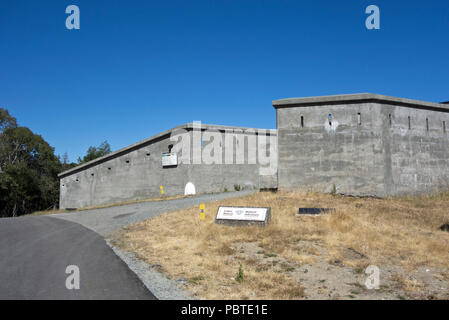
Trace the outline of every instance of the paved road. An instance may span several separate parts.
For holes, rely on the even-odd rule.
[[[40,216],[41,217],[27,217],[0,219],[0,299],[60,299],[64,300],[81,299],[155,299],[152,293],[148,291],[138,278],[112,250],[106,243],[104,239],[96,233],[78,224],[63,220]],[[78,265],[80,273],[80,290],[68,290],[65,283],[69,274],[64,273],[68,265]]]
[[[202,195],[189,198],[156,202],[149,202],[109,208],[67,213],[55,215],[0,219],[0,299],[152,299],[156,298],[147,288],[156,288],[160,285],[166,286],[163,281],[155,286],[150,282],[157,281],[157,277],[144,275],[147,270],[138,276],[128,268],[136,270],[135,266],[127,265],[119,258],[107,244],[103,237],[127,225],[153,217],[160,214],[193,206],[205,202],[246,195],[249,191],[208,195]],[[80,271],[80,290],[70,290],[66,289],[66,280],[69,275],[65,273],[68,265],[77,265]],[[174,297],[176,292],[168,287],[158,290],[167,291],[166,298]]]
[[[145,202],[134,204],[101,209],[97,209],[51,215],[54,218],[59,218],[78,223],[92,230],[105,237],[125,226],[154,217],[161,214],[190,207],[204,203],[223,199],[243,196],[252,193],[252,189],[238,192],[231,192],[216,194],[202,195],[186,198],[165,201]]]

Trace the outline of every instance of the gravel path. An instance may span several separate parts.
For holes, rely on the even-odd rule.
[[[244,196],[250,194],[255,191],[249,190],[216,194],[202,195],[181,199],[162,201],[140,203],[114,207],[51,215],[50,217],[66,220],[78,223],[96,232],[104,237],[107,243],[121,260],[127,264],[129,268],[133,271],[151,293],[157,298],[163,300],[187,300],[192,299],[187,292],[177,286],[175,282],[168,279],[154,268],[150,266],[145,262],[139,259],[132,253],[121,250],[111,244],[108,238],[111,234],[126,226],[166,213],[190,207],[204,203],[224,199]]]
[[[163,201],[145,202],[108,208],[88,210],[75,212],[63,213],[51,215],[51,217],[58,218],[78,223],[92,230],[105,237],[128,225],[148,219],[156,216],[165,213],[191,207],[203,203],[224,199],[243,196],[247,195],[253,192],[252,190],[245,190],[245,191],[214,194],[200,195],[192,197]]]
[[[107,240],[107,243],[121,260],[127,264],[130,269],[134,272],[149,291],[160,300],[193,300],[186,291],[178,287],[175,282],[168,279],[154,268],[150,266],[144,261],[137,258],[134,253],[121,250],[113,245]]]

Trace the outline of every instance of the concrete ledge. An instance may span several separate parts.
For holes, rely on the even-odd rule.
[[[168,136],[173,132],[184,129],[185,130],[193,129],[193,123],[186,123],[155,135],[151,137],[136,143],[118,150],[109,154],[80,165],[68,170],[58,174],[58,178],[62,178],[70,175],[84,170],[106,161],[123,155],[138,149],[144,145],[152,143],[153,141],[160,140]],[[232,131],[234,130],[238,131],[243,130],[253,130],[256,132],[263,131],[267,134],[273,135],[277,135],[277,129],[265,129],[257,128],[241,127],[218,125],[205,124],[201,123],[201,129],[204,130]]]
[[[370,93],[360,93],[358,94],[336,95],[310,97],[281,99],[272,101],[273,108],[285,108],[299,106],[314,106],[318,105],[341,104],[368,102],[378,102],[395,105],[429,109],[439,111],[449,112],[449,108],[447,104],[429,102],[404,98],[400,98]]]

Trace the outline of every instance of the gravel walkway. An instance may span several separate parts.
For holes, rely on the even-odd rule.
[[[65,213],[50,215],[51,217],[58,218],[78,223],[96,232],[104,237],[108,237],[111,234],[128,225],[148,219],[156,216],[165,213],[191,207],[203,203],[224,199],[248,195],[255,191],[247,190],[246,191],[201,195],[186,198],[163,201],[145,202],[107,208]]]

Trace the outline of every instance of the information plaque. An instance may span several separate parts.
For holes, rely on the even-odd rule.
[[[263,226],[269,223],[271,216],[271,208],[267,207],[234,207],[220,206],[218,209],[215,221],[217,224],[238,225],[259,225]]]

